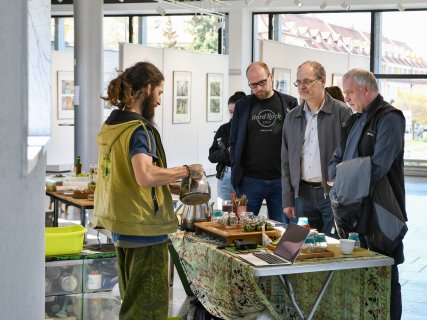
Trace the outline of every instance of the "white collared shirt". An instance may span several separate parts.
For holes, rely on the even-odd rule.
[[[318,136],[318,115],[324,104],[324,100],[321,106],[317,112],[313,113],[310,110],[306,101],[304,104],[304,111],[307,123],[304,138],[302,149],[301,160],[301,180],[312,182],[322,182],[322,177],[320,157],[319,143]]]

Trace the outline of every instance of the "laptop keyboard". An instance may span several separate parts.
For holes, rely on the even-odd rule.
[[[286,263],[286,261],[270,253],[254,252],[256,253],[253,253],[254,256],[261,259],[266,262],[270,264],[281,264]]]

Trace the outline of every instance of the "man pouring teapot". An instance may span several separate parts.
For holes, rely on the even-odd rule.
[[[160,105],[164,84],[164,76],[153,64],[146,62],[139,62],[120,73],[110,82],[105,100],[111,105],[117,107],[103,125],[97,137],[97,145],[99,149],[98,166],[99,170],[97,187],[95,193],[93,226],[111,231],[117,257],[121,300],[120,319],[167,319],[169,290],[168,281],[168,251],[167,246],[168,234],[176,231],[178,226],[176,217],[174,213],[171,192],[178,193],[181,185],[174,183],[178,179],[189,177],[196,180],[203,176],[203,167],[199,164],[185,165],[181,167],[167,168],[165,153],[160,136],[153,122],[156,107]]]

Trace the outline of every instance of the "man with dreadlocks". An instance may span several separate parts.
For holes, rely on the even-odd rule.
[[[140,62],[122,72],[109,83],[107,96],[102,98],[117,108],[104,123],[97,137],[97,145],[99,149],[98,167],[100,168],[95,196],[93,224],[95,228],[104,228],[111,231],[118,261],[119,283],[122,302],[119,319],[152,319],[158,320],[167,319],[169,290],[168,281],[168,255],[167,246],[168,234],[177,231],[177,220],[173,210],[170,184],[181,178],[188,177],[199,180],[203,173],[203,168],[201,164],[185,165],[181,167],[167,168],[166,159],[160,136],[153,123],[155,108],[160,104],[164,86],[164,75],[152,64],[147,62]]]

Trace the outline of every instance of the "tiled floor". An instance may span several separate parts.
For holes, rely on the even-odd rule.
[[[409,220],[408,225],[409,230],[404,240],[405,248],[405,255],[406,259],[405,263],[399,266],[400,276],[400,282],[402,286],[403,312],[402,320],[427,320],[427,253],[426,245],[427,241],[427,215],[426,211],[427,203],[427,178],[405,177],[407,210]],[[170,294],[169,313],[171,317],[177,317],[185,315],[188,311],[190,307],[190,299],[186,294],[179,279],[177,272],[175,270],[174,283],[170,290]],[[66,220],[59,220],[63,223],[72,222],[78,223],[78,215],[71,210]],[[214,177],[208,178],[212,191],[212,199],[216,199],[216,181]],[[88,235],[89,242],[98,241],[96,236]],[[101,242],[106,240],[101,236]]]

